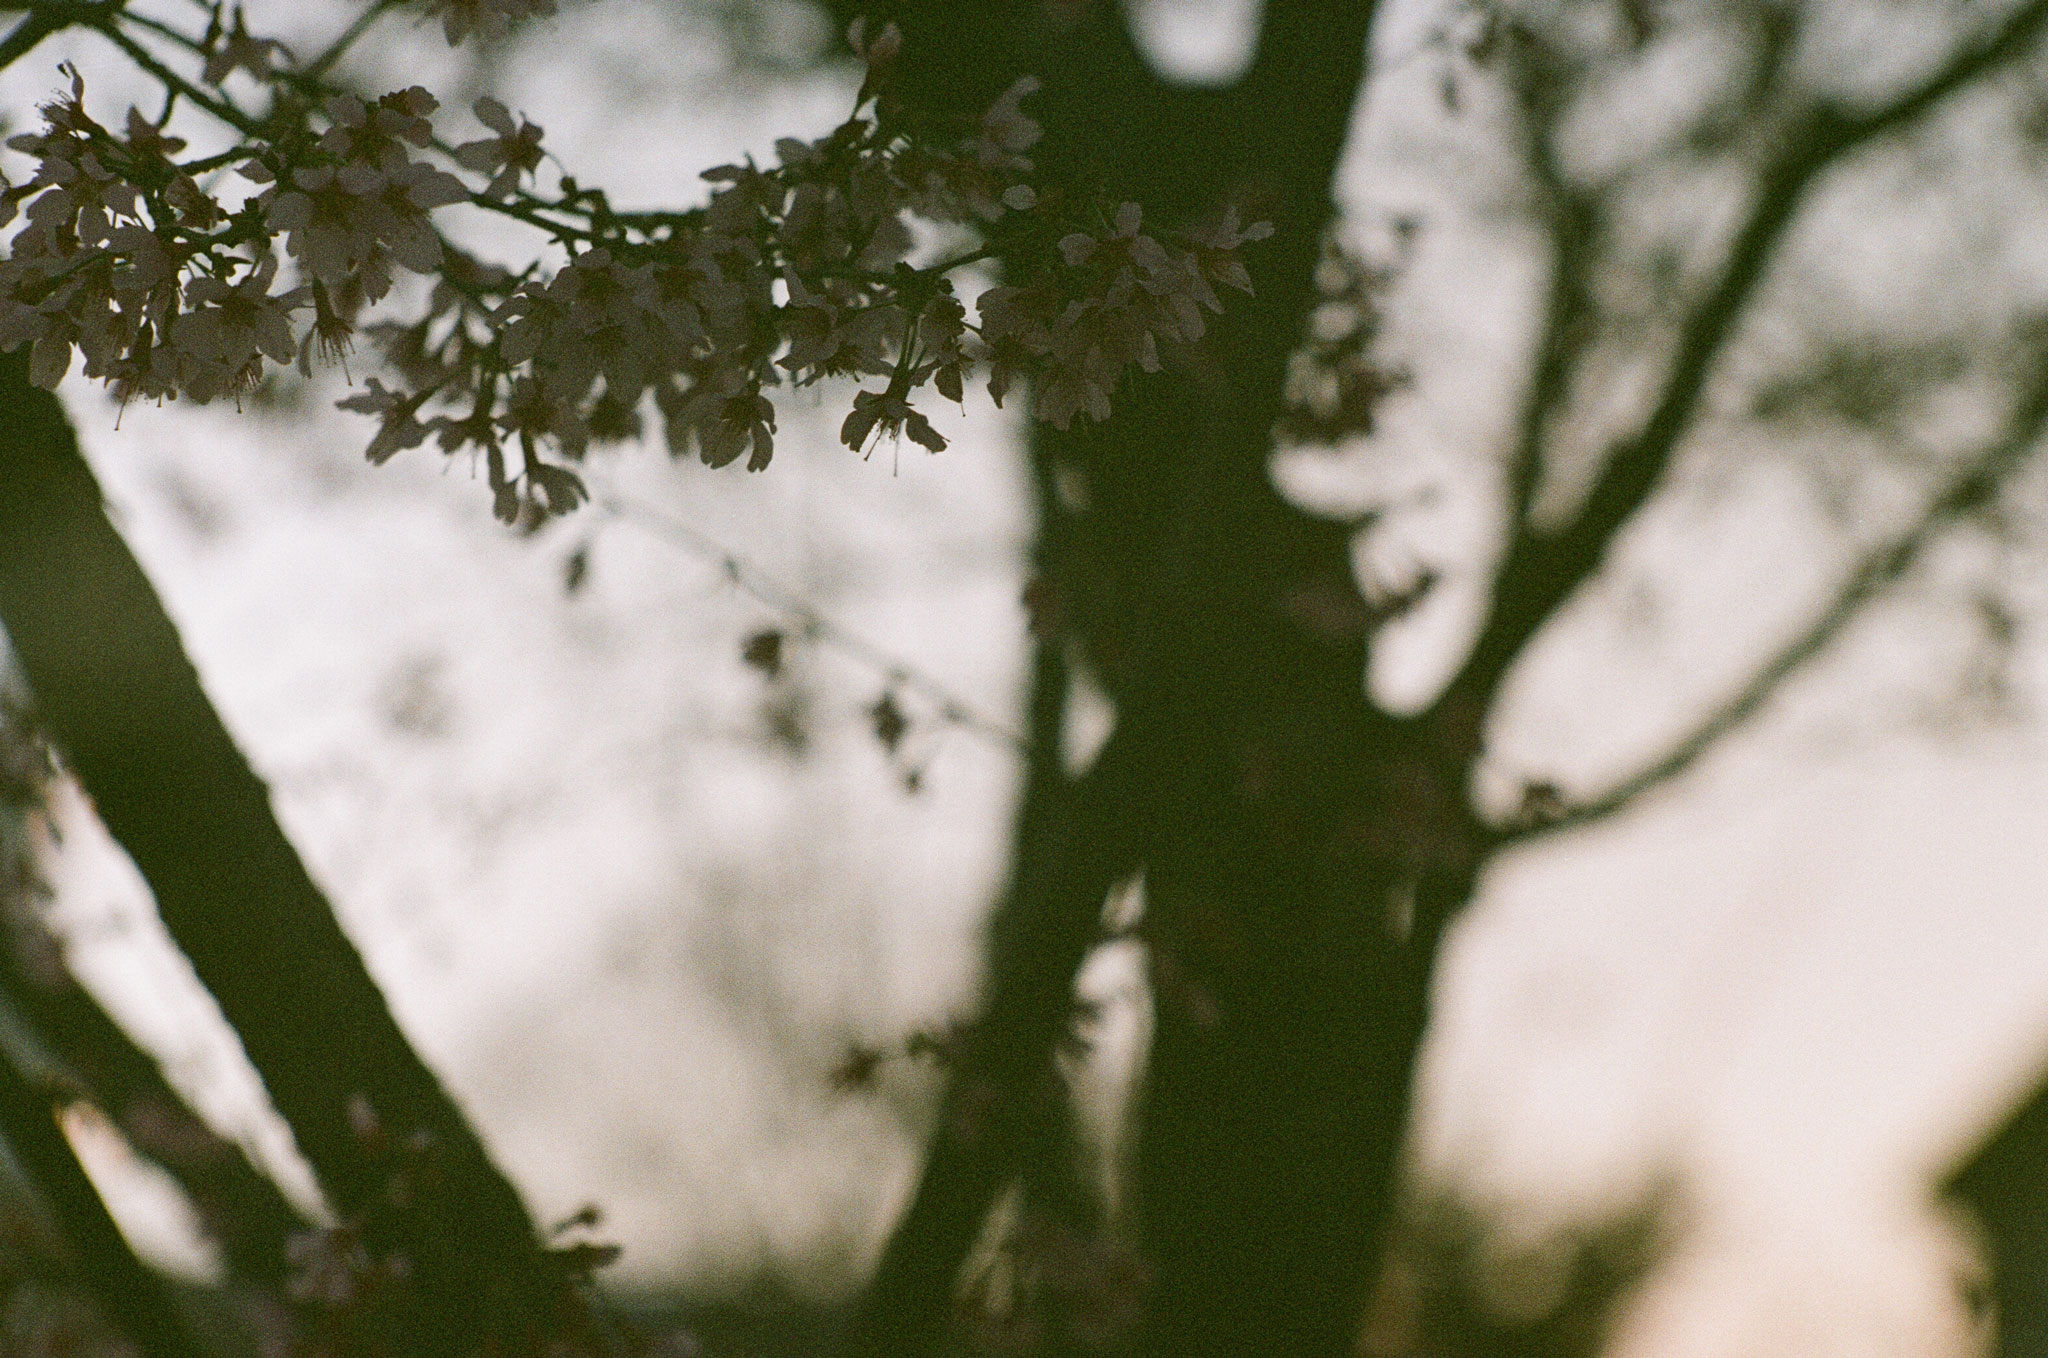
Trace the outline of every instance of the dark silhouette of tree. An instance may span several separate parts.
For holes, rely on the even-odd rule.
[[[1611,816],[1689,769],[1917,564],[1944,529],[1992,515],[2048,422],[2048,346],[2027,316],[1957,358],[1996,393],[1995,427],[1943,448],[1920,511],[1860,557],[1806,624],[1639,770],[1578,798],[1532,782],[1514,807],[1483,805],[1473,787],[1505,685],[1569,601],[1593,584],[1711,416],[1706,397],[1777,277],[1790,232],[1833,175],[2038,55],[2048,0],[1954,15],[1917,75],[1878,95],[1816,89],[1790,57],[1808,17],[1769,3],[1684,15],[1592,0],[1543,13],[1481,12],[1464,58],[1485,64],[1522,126],[1524,194],[1548,240],[1550,276],[1516,428],[1497,477],[1502,535],[1473,641],[1440,694],[1413,713],[1377,704],[1363,682],[1376,633],[1426,593],[1368,594],[1352,566],[1360,524],[1314,516],[1279,493],[1270,471],[1277,431],[1360,432],[1392,380],[1346,350],[1335,414],[1312,420],[1290,405],[1290,371],[1328,290],[1331,186],[1365,81],[1374,7],[1365,0],[1266,0],[1249,66],[1227,87],[1187,87],[1160,74],[1108,0],[831,0],[888,80],[878,108],[907,128],[972,125],[1029,79],[1044,202],[1140,204],[1146,223],[1270,222],[1245,253],[1257,296],[1154,353],[1148,333],[1109,377],[1049,341],[1029,371],[1066,421],[1032,428],[1037,630],[1011,876],[992,914],[982,1012],[959,1036],[921,1179],[851,1326],[849,1351],[866,1358],[932,1353],[955,1338],[958,1275],[1001,1195],[1018,1183],[1034,1239],[1087,1246],[1104,1217],[1069,1166],[1072,1135],[1056,1055],[1074,1020],[1074,982],[1114,889],[1140,879],[1156,1025],[1146,1065],[1136,1166],[1137,1250],[1114,1321],[1045,1330],[1047,1351],[1306,1358],[1352,1354],[1387,1231],[1440,939],[1506,847]],[[503,1350],[585,1330],[567,1266],[544,1248],[515,1192],[401,1031],[208,701],[155,594],[113,529],[49,384],[73,340],[46,334],[0,362],[0,614],[51,740],[149,884],[171,934],[217,1000],[337,1211],[408,1263],[409,1302],[376,1341],[407,1354]],[[416,416],[445,389],[477,394],[477,416],[443,416],[449,447],[487,446],[499,511],[510,519],[574,508],[581,483],[535,450],[548,437],[577,454],[620,370],[577,376],[571,429],[514,406],[489,428],[516,361],[481,341],[463,373],[354,399],[382,419],[376,460],[427,437]],[[1620,166],[1588,170],[1571,156],[1573,121],[1612,78],[1687,23],[1720,25],[1745,57],[1681,133]],[[942,269],[851,270],[839,260],[868,317],[896,306],[894,338],[845,370],[890,378],[857,398],[845,437],[858,447],[884,427],[931,445],[906,392],[960,381],[962,361],[926,349],[951,314]],[[650,253],[696,228],[685,214],[615,214],[601,194],[520,199],[519,132],[500,108],[497,149],[470,158],[504,178],[470,199],[548,226],[593,281],[622,264],[598,248]],[[751,329],[742,324],[701,382],[717,411],[664,411],[708,461],[766,465],[770,446]],[[1646,181],[1701,164],[1732,181],[1733,228],[1683,268],[1635,239]],[[1574,453],[1586,401],[1617,346],[1655,361],[1650,389],[1591,463]],[[789,156],[779,181],[729,174],[766,204],[878,151],[857,118],[846,141]],[[110,4],[27,4],[0,64],[69,22],[98,28],[154,72]],[[1114,703],[1115,729],[1087,769],[1070,774],[1061,732],[1077,671]],[[1021,283],[1047,276],[1045,233],[994,228],[973,256]],[[451,296],[542,309],[543,294],[443,253]],[[1059,240],[1070,271],[1103,249],[1139,251],[1138,220],[1115,208],[1094,233]],[[34,1171],[54,1202],[81,1183],[62,1144],[47,1139]],[[51,1099],[22,1083],[3,1110],[21,1150]],[[762,323],[797,305],[787,277],[748,276]],[[217,99],[220,117],[279,158],[297,144]],[[788,212],[754,204],[748,228],[793,260]],[[140,1311],[121,1319],[154,1352],[177,1348],[166,1323]],[[454,33],[469,17],[548,5],[441,4]],[[60,1212],[81,1242],[107,1239],[84,1205]],[[1000,204],[1028,218],[1040,193],[997,184]],[[140,363],[91,335],[77,341],[94,363]],[[377,107],[404,127],[423,103],[395,94]],[[498,438],[515,428],[525,461],[509,472]],[[206,376],[205,394],[235,389],[241,370]],[[278,84],[319,85],[326,58]],[[874,711],[878,736],[902,722],[892,702]]]
[[[1278,495],[1268,474],[1287,365],[1315,299],[1316,243],[1331,217],[1330,183],[1361,86],[1371,5],[1268,0],[1248,69],[1228,88],[1177,87],[1146,63],[1117,5],[998,3],[966,9],[907,0],[885,10],[917,37],[904,56],[907,97],[970,106],[1019,70],[1043,77],[1044,162],[1177,214],[1248,200],[1278,228],[1255,262],[1259,299],[1223,320],[1196,356],[1136,386],[1109,421],[1071,433],[1034,430],[1042,569],[1065,626],[1039,647],[1030,735],[1035,752],[1058,745],[1064,666],[1078,658],[1117,705],[1117,727],[1092,770],[1071,782],[1040,752],[1027,782],[1011,888],[994,918],[985,1011],[950,1088],[923,1178],[860,1314],[853,1347],[864,1356],[926,1351],[945,1325],[953,1274],[997,1190],[1025,1168],[1059,1089],[1050,1066],[1076,967],[1096,932],[1106,885],[1142,873],[1157,1022],[1143,1091],[1136,1191],[1149,1280],[1139,1352],[1162,1355],[1349,1354],[1390,1206],[1439,937],[1504,846],[1610,816],[1689,768],[1914,565],[1941,530],[1984,509],[2035,449],[2048,403],[2039,337],[2011,335],[2001,355],[2011,408],[2002,429],[1955,459],[1918,518],[1863,557],[1810,622],[1658,758],[1581,801],[1533,785],[1517,813],[1488,819],[1471,799],[1490,719],[1514,665],[1570,598],[1602,572],[1616,540],[1658,492],[1701,418],[1701,396],[1764,284],[1789,228],[1827,174],[2035,49],[2048,7],[2023,4],[1980,26],[1961,26],[1918,80],[1867,104],[1802,91],[1784,69],[1798,14],[1769,6],[1731,12],[1753,21],[1754,81],[1723,93],[1696,133],[1748,123],[1766,129],[1731,152],[1742,173],[1740,222],[1702,280],[1670,297],[1656,320],[1663,369],[1648,407],[1611,445],[1574,509],[1555,520],[1535,514],[1539,490],[1566,460],[1564,432],[1606,326],[1597,286],[1625,263],[1620,203],[1634,165],[1604,181],[1569,178],[1559,164],[1564,115],[1597,75],[1627,64],[1648,34],[1627,22],[1603,50],[1575,52],[1530,21],[1505,20],[1499,43],[1526,120],[1529,174],[1551,242],[1551,282],[1517,436],[1501,476],[1507,526],[1483,626],[1442,695],[1413,716],[1380,710],[1361,690],[1369,644],[1385,610],[1360,593],[1350,559],[1353,527],[1313,517]],[[1051,489],[1060,476],[1086,489],[1076,504]]]

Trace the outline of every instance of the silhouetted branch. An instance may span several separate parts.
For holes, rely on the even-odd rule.
[[[1592,799],[1532,823],[1503,829],[1498,842],[1509,843],[1594,823],[1627,808],[1646,793],[1685,772],[1729,734],[1757,714],[1788,679],[1826,649],[1873,600],[1908,572],[1942,531],[1983,504],[2034,455],[2048,417],[2048,385],[2032,391],[2005,437],[1975,458],[1933,498],[1910,527],[1891,542],[1865,555],[1824,610],[1801,632],[1769,658],[1738,691],[1711,712],[1665,754]]]
[[[1129,836],[1134,807],[1131,759],[1138,742],[1122,727],[1110,739],[1088,774],[1063,786],[1048,786],[1043,777],[1028,791],[1015,877],[991,927],[990,994],[949,1081],[919,1185],[890,1239],[855,1320],[846,1350],[854,1358],[912,1358],[930,1351],[950,1318],[956,1276],[995,1199],[1058,1121],[1045,1110],[1065,1093],[1052,1061],[1055,1044],[1072,1019],[1074,974],[1100,935],[1103,908],[1110,890],[1136,867],[1138,847]]]
[[[1554,138],[1556,110],[1538,106],[1528,107],[1530,168],[1543,199],[1543,213],[1551,240],[1552,266],[1534,363],[1525,394],[1506,476],[1509,541],[1527,534],[1529,516],[1543,468],[1543,454],[1551,424],[1566,398],[1572,369],[1594,335],[1588,290],[1595,197],[1567,182],[1557,162]]]
[[[49,893],[42,874],[36,831],[47,817],[46,788],[54,773],[27,709],[0,693],[0,866],[0,1001],[60,1070],[61,1097],[92,1104],[117,1126],[137,1152],[159,1164],[183,1189],[235,1275],[260,1282],[277,1283],[285,1276],[285,1241],[307,1223],[241,1147],[215,1132],[168,1082],[157,1059],[142,1049],[74,976],[63,944],[47,924],[42,907]]]
[[[39,45],[42,40],[71,25],[100,23],[123,8],[126,0],[7,0],[0,4],[0,12],[17,11],[25,15],[0,41],[0,71]]]
[[[101,1110],[141,1154],[161,1166],[182,1187],[235,1276],[261,1282],[277,1283],[285,1276],[285,1241],[307,1224],[272,1181],[251,1163],[244,1149],[214,1132],[168,1083],[156,1059],[141,1049],[72,976],[57,942],[24,902],[11,924],[18,936],[0,951],[0,994],[78,1084],[78,1094]]]
[[[30,1081],[10,1058],[0,1055],[0,1134],[56,1223],[61,1236],[76,1253],[76,1279],[149,1358],[201,1358],[203,1351],[192,1339],[161,1278],[134,1255],[55,1120],[56,1098]]]
[[[407,1257],[422,1304],[411,1338],[420,1354],[469,1350],[486,1335],[534,1334],[551,1324],[558,1290],[518,1193],[497,1169],[463,1115],[400,1030],[373,979],[275,818],[268,796],[214,710],[156,592],[105,515],[100,493],[57,398],[30,386],[26,350],[0,359],[0,616],[46,727],[107,827],[147,881],[167,930],[216,1000],[339,1214],[355,1217],[383,1204],[391,1169],[365,1142],[349,1110],[366,1102],[392,1135],[431,1141],[439,1178],[372,1245]]]
[[[31,13],[16,24],[0,42],[0,69],[4,69],[26,54],[61,26],[42,13]]]
[[[1640,431],[1613,451],[1580,510],[1564,528],[1548,534],[1527,529],[1511,542],[1499,571],[1491,610],[1468,659],[1436,705],[1435,714],[1461,737],[1474,738],[1490,698],[1522,649],[1573,592],[1599,569],[1613,540],[1658,486],[1696,412],[1705,382],[1808,190],[1825,170],[1868,141],[1906,124],[1942,99],[2021,51],[2048,22],[2048,2],[2033,0],[2009,16],[1989,37],[1956,56],[1912,91],[1876,109],[1858,113],[1825,104],[1798,121],[1783,137],[1784,150],[1761,172],[1754,201],[1714,284],[1680,324],[1675,354],[1661,394]]]

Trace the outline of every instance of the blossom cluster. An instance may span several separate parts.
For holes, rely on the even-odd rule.
[[[325,84],[319,60],[301,67],[281,44],[248,34],[239,13],[187,42],[201,69],[173,89],[235,129],[240,143],[229,154],[181,162],[182,142],[134,111],[118,134],[87,114],[82,79],[41,108],[44,127],[7,143],[37,160],[32,179],[0,190],[0,223],[26,218],[0,265],[0,350],[32,345],[32,380],[53,387],[75,362],[129,400],[240,398],[274,365],[342,357],[359,331],[374,340],[389,369],[340,404],[378,420],[368,451],[374,462],[428,442],[481,459],[501,518],[564,512],[584,497],[572,464],[594,443],[632,439],[653,415],[672,453],[760,470],[774,455],[774,388],[847,378],[860,384],[840,434],[857,451],[900,436],[937,453],[947,442],[913,400],[924,387],[962,403],[969,381],[983,381],[997,404],[1023,379],[1035,385],[1034,414],[1065,429],[1077,417],[1102,420],[1126,371],[1159,369],[1162,349],[1199,340],[1224,288],[1251,289],[1238,249],[1268,231],[1229,215],[1192,231],[1147,231],[1137,204],[1108,205],[1032,182],[1039,127],[1024,109],[1037,84],[1021,78],[981,116],[948,125],[914,119],[886,92],[900,33],[849,33],[869,72],[853,115],[821,139],[778,141],[774,161],[710,169],[705,202],[676,212],[623,212],[566,173],[543,184],[543,130],[488,97],[472,108],[485,135],[453,145],[436,134],[436,98],[418,86],[367,99]],[[514,217],[545,237],[537,258],[514,270],[467,255],[445,237],[434,213],[457,204]],[[552,11],[549,0],[439,0],[450,42]],[[430,279],[426,301],[403,320],[364,315],[391,295],[400,270]],[[234,104],[222,82],[239,71],[268,84],[272,103],[261,119]],[[949,256],[917,260],[912,220],[961,245]],[[248,191],[224,203],[211,172],[233,170]],[[1000,286],[976,268],[1000,260]],[[983,285],[970,304],[959,284]]]
[[[459,179],[410,155],[429,140],[433,97],[415,86],[369,104],[343,93],[326,99],[320,135],[263,147],[240,164],[241,176],[264,187],[231,213],[173,158],[185,145],[131,109],[124,134],[116,134],[86,113],[83,79],[73,70],[69,93],[42,106],[44,130],[11,138],[9,148],[37,157],[35,176],[0,193],[0,224],[25,217],[0,267],[0,350],[31,345],[31,377],[38,385],[54,388],[79,354],[86,374],[114,386],[124,398],[209,400],[238,395],[259,382],[266,362],[285,364],[302,352],[294,315],[313,313],[306,341],[336,353],[347,341],[353,311],[391,291],[394,264],[421,273],[442,266],[441,238],[427,219],[428,210],[469,196]],[[281,287],[279,240],[297,278]]]
[[[31,375],[38,384],[52,388],[70,366],[74,348],[83,355],[87,374],[151,396],[181,392],[201,401],[248,386],[259,369],[260,355],[282,361],[294,351],[286,316],[295,298],[269,292],[277,268],[266,252],[244,253],[239,233],[214,200],[170,159],[183,145],[132,113],[125,135],[116,135],[85,114],[82,79],[73,71],[70,95],[43,106],[44,131],[14,137],[7,145],[38,158],[37,172],[25,185],[0,192],[0,222],[10,221],[26,199],[25,220],[0,267],[0,350],[31,344]]]

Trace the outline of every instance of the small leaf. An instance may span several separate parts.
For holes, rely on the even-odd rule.
[[[845,1094],[867,1089],[873,1086],[886,1054],[881,1049],[860,1043],[850,1044],[842,1059],[831,1071],[829,1077],[834,1092]]]
[[[589,566],[589,548],[587,544],[579,547],[569,555],[564,564],[564,587],[567,594],[573,597],[579,593],[587,582]]]
[[[767,629],[755,633],[748,637],[742,646],[742,658],[745,664],[772,679],[781,676],[784,658],[783,649],[785,637],[781,630]]]
[[[897,701],[895,690],[886,690],[877,701],[867,709],[875,736],[889,753],[893,754],[897,751],[909,729],[909,722]]]

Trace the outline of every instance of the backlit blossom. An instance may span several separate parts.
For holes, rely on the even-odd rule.
[[[930,128],[906,120],[885,89],[904,36],[892,26],[849,34],[871,69],[852,116],[821,137],[779,139],[773,158],[711,168],[705,202],[679,211],[615,212],[604,192],[567,176],[541,187],[542,129],[487,97],[472,106],[489,135],[451,148],[434,137],[435,96],[417,85],[368,99],[333,86],[273,40],[249,34],[237,10],[228,27],[194,39],[202,80],[231,102],[243,76],[272,88],[271,113],[220,114],[242,137],[232,153],[181,164],[182,142],[133,109],[118,135],[87,115],[82,80],[42,108],[43,126],[8,142],[36,162],[27,184],[0,183],[0,223],[21,218],[0,264],[0,349],[29,348],[32,379],[51,387],[77,362],[123,398],[210,400],[250,390],[270,365],[342,359],[359,324],[375,342],[387,374],[340,403],[379,422],[368,453],[377,462],[433,438],[445,451],[480,450],[499,516],[522,521],[579,504],[583,488],[568,467],[593,443],[637,438],[650,399],[672,453],[759,470],[774,456],[774,387],[882,377],[887,385],[854,394],[841,437],[860,450],[886,434],[938,451],[947,443],[916,405],[923,388],[958,403],[977,379],[997,402],[1028,380],[1034,414],[1065,427],[1077,416],[1104,420],[1129,369],[1158,370],[1165,346],[1197,341],[1223,287],[1250,287],[1236,248],[1265,234],[1228,214],[1194,232],[1148,231],[1137,205],[1107,206],[1028,182],[1041,129],[1026,110],[1038,82],[1018,79],[976,121]],[[546,233],[549,253],[515,272],[450,247],[432,214],[456,203],[513,217]],[[434,5],[452,42],[554,11],[553,0],[441,0]],[[916,264],[914,219],[964,228],[956,257]],[[431,280],[409,318],[363,316],[392,293],[400,268]],[[209,171],[233,164],[258,189],[231,213],[212,196]],[[970,300],[968,264],[999,258],[1007,281]]]
[[[502,198],[512,193],[523,174],[529,176],[538,169],[543,155],[540,143],[544,129],[522,118],[516,125],[506,107],[496,99],[485,97],[475,102],[474,111],[479,121],[498,135],[462,144],[454,150],[454,159],[465,168],[494,176],[483,192],[487,197]]]
[[[943,451],[948,443],[931,425],[926,417],[915,410],[903,396],[892,390],[877,392],[863,390],[855,394],[852,412],[842,424],[840,436],[842,442],[857,451],[865,450],[871,438],[877,434],[892,435],[901,434],[933,452]]]

